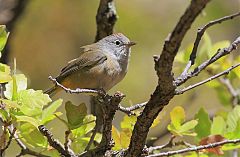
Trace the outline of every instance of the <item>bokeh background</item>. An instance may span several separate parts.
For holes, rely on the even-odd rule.
[[[99,2],[99,0],[32,0],[28,2],[23,13],[15,25],[10,42],[10,54],[8,62],[12,66],[13,58],[17,58],[17,69],[28,77],[29,88],[40,89],[44,90],[52,85],[48,78],[49,75],[55,76],[59,73],[61,68],[70,60],[76,58],[79,54],[79,48],[84,45],[93,43],[96,32],[96,28],[95,17]],[[131,59],[128,73],[122,82],[113,88],[110,92],[120,91],[127,95],[122,104],[128,106],[148,100],[156,85],[157,79],[154,69],[153,55],[160,54],[165,39],[174,27],[180,17],[190,2],[189,0],[116,0],[116,7],[119,18],[115,27],[115,32],[121,32],[137,43],[132,49]],[[208,109],[209,113],[213,113],[222,107],[218,100],[214,91],[204,86],[180,96],[176,96],[161,114],[161,122],[159,126],[151,130],[151,136],[163,137],[166,132],[166,126],[169,121],[169,112],[174,105],[182,105],[185,109],[190,119],[197,111],[202,106]],[[181,49],[183,49],[190,43],[194,41],[198,27],[202,26],[211,20],[240,11],[240,0],[213,0],[196,20],[184,39]],[[225,40],[233,41],[240,34],[240,19],[238,18],[213,27],[207,31],[214,43],[215,42]],[[63,92],[54,97],[53,100],[62,97],[65,101],[71,100],[76,104],[86,101],[86,97],[79,95],[70,95]],[[59,129],[65,126],[61,124],[51,124],[55,135],[62,139],[64,129]],[[118,113],[114,123],[118,128],[123,114]],[[179,66],[174,66],[174,72],[179,74]],[[64,112],[64,107],[61,108],[62,112]],[[3,20],[0,24],[5,24]],[[160,143],[165,141],[160,139]]]

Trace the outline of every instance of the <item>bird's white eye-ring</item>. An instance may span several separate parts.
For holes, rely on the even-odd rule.
[[[116,40],[115,43],[118,47],[121,43],[119,40]]]

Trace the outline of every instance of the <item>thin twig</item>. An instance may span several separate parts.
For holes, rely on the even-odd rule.
[[[218,50],[215,55],[214,55],[209,59],[207,60],[197,67],[192,71],[189,73],[183,76],[180,76],[174,81],[177,86],[179,86],[184,83],[191,78],[196,76],[203,70],[211,64],[213,63],[222,57],[227,55],[232,52],[232,51],[237,49],[237,48],[240,43],[240,35],[238,38],[231,43],[228,47],[221,49]]]
[[[69,150],[65,150],[64,146],[58,141],[59,140],[54,139],[52,133],[43,125],[39,125],[41,126],[38,126],[39,131],[47,138],[49,145],[56,149],[59,153],[67,157],[76,157],[76,156],[73,151],[69,148],[67,149]]]
[[[174,140],[176,136],[172,135],[170,139],[166,144],[158,146],[148,148],[148,153],[150,154],[154,152],[156,150],[160,150],[165,148],[170,147],[173,145],[173,140]]]
[[[146,107],[144,106],[148,103],[147,102],[143,102],[143,103],[133,105],[133,106],[128,107],[124,107],[119,104],[119,108],[118,108],[121,112],[125,113],[130,116],[133,115],[137,115],[133,112],[131,112],[141,108]]]
[[[85,151],[89,151],[89,150],[91,146],[94,141],[96,135],[98,131],[98,129],[99,125],[98,127],[96,122],[95,128],[94,126],[93,132],[87,146],[86,145]]]
[[[146,156],[149,157],[155,157],[170,156],[177,154],[182,154],[188,152],[197,151],[205,149],[213,148],[221,146],[227,144],[235,144],[240,143],[240,139],[236,139],[234,140],[226,140],[219,142],[212,143],[205,145],[201,145],[199,146],[186,148],[174,151],[163,152],[161,153],[150,155]]]
[[[89,94],[87,93],[94,94],[102,94],[105,93],[101,90],[86,89],[76,88],[78,89],[71,89],[66,87],[59,83],[56,79],[51,76],[47,77],[55,84],[61,88],[66,92],[71,93],[84,93]]]
[[[185,88],[180,90],[176,90],[176,93],[175,91],[176,95],[184,94],[183,93],[185,92],[192,89],[204,84],[213,80],[220,77],[221,76],[226,75],[232,70],[238,67],[239,65],[240,67],[240,63],[237,64],[233,66],[232,66],[224,71],[213,76],[209,78],[197,83],[193,85],[191,85]]]
[[[196,57],[198,47],[202,37],[206,30],[210,27],[215,25],[216,24],[220,24],[225,21],[230,20],[236,17],[240,16],[240,12],[227,16],[217,19],[213,21],[211,21],[202,27],[198,29],[196,38],[194,44],[194,46],[191,53],[188,64],[186,66],[183,72],[180,76],[185,76],[188,72],[188,71],[192,65],[194,65]]]
[[[70,148],[71,144],[71,139],[70,141],[69,137],[71,133],[71,130],[67,130],[66,132],[65,130],[65,141],[64,146],[65,150],[69,153]]]
[[[238,94],[237,89],[236,91],[228,78],[219,78],[219,80],[224,86],[225,84],[225,86],[228,90],[232,97],[232,103],[233,107],[234,107],[240,103],[240,100],[238,98],[239,92]]]
[[[10,132],[10,136],[8,141],[6,145],[3,149],[0,150],[1,155],[3,155],[3,153],[7,148],[8,150],[8,146],[9,147],[11,143],[13,138],[14,138],[14,135],[16,131],[16,128],[14,128],[12,132],[11,134]],[[5,130],[5,128],[3,129]],[[5,132],[6,131],[4,131],[4,132]]]

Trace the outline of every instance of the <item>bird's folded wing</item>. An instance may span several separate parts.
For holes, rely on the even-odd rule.
[[[88,70],[95,66],[99,64],[101,64],[107,60],[106,54],[105,56],[104,53],[96,51],[90,50],[86,51],[88,52],[84,52],[80,54],[80,57],[70,61],[71,62],[68,62],[67,66],[66,66],[62,69],[60,74],[57,78],[58,81],[60,81],[66,77],[77,71],[82,70]]]

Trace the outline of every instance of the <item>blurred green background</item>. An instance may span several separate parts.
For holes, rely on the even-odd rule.
[[[24,13],[18,21],[10,42],[11,48],[9,64],[12,64],[13,58],[17,58],[17,68],[28,77],[29,84],[29,88],[40,89],[44,90],[52,85],[48,79],[48,75],[57,76],[61,68],[70,60],[78,57],[80,47],[87,44],[91,44],[94,40],[96,31],[95,17],[99,2],[98,0],[30,0]],[[180,17],[190,2],[189,0],[116,0],[116,7],[119,18],[115,27],[115,32],[121,32],[137,43],[132,49],[131,59],[128,73],[122,82],[113,88],[110,92],[120,91],[127,95],[122,104],[127,106],[148,100],[156,85],[157,79],[154,69],[153,55],[160,54],[165,39],[174,27]],[[202,105],[209,109],[209,113],[213,113],[221,107],[213,90],[207,90],[205,85],[185,94],[180,96],[176,96],[161,114],[163,117],[159,127],[152,129],[151,136],[159,136],[159,134],[164,134],[169,117],[169,111],[173,105],[181,105],[185,107],[189,119]],[[190,43],[194,41],[198,27],[202,26],[211,20],[240,11],[240,0],[213,0],[196,20],[184,39],[181,49],[183,49]],[[221,40],[228,40],[232,41],[240,34],[240,20],[238,18],[213,27],[207,30],[214,43]],[[54,99],[62,97],[66,100],[72,100],[77,104],[83,101],[86,97],[78,95],[70,95],[63,92],[57,95]],[[57,136],[64,137],[62,132],[59,131],[61,126],[53,128]],[[115,122],[117,128],[123,114],[118,113]],[[179,74],[179,67],[175,66],[173,71]]]

